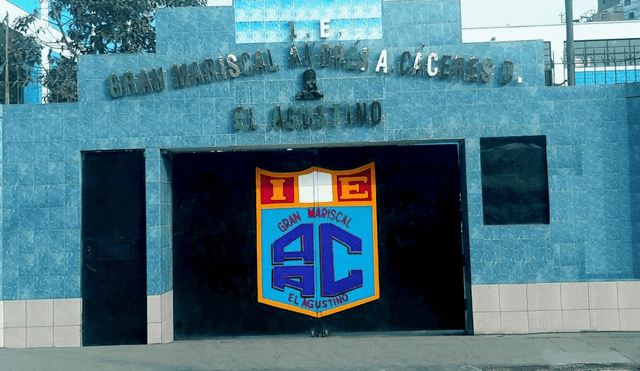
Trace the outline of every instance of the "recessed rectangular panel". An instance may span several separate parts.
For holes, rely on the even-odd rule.
[[[549,198],[546,147],[546,136],[521,136],[519,137],[504,137],[480,138],[481,152],[483,209],[484,223],[488,225],[533,224],[548,224],[550,219],[549,214]]]
[[[82,196],[82,236],[83,250],[82,263],[83,345],[143,344],[147,341],[146,274],[146,235],[144,151],[101,151],[83,153]]]

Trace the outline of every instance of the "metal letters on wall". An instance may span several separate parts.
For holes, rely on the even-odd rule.
[[[291,311],[319,318],[379,299],[375,163],[358,168],[344,171],[333,171],[315,167],[297,173],[275,173],[256,168],[257,261],[258,273],[258,302]]]

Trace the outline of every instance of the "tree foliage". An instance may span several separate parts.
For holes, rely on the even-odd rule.
[[[50,0],[49,16],[51,25],[62,34],[50,47],[58,53],[51,53],[49,57],[50,70],[45,73],[44,85],[49,91],[48,102],[77,101],[77,56],[84,54],[141,53],[152,53],[156,51],[155,10],[160,7],[173,7],[202,6],[206,5],[206,0]],[[16,29],[21,31],[34,30],[35,16],[30,15],[16,21]],[[35,29],[36,35],[43,35],[45,30]],[[39,41],[47,45],[47,38],[43,37]]]
[[[14,104],[23,102],[24,98],[24,86],[31,82],[34,82],[34,77],[31,72],[37,64],[41,63],[41,48],[34,37],[25,36],[9,28],[8,54],[6,48],[6,32],[7,28],[3,25],[0,29],[0,67],[2,65],[0,77],[0,103],[7,104],[5,96],[5,73],[8,72],[9,81],[10,99],[9,103]]]
[[[74,102],[78,101],[77,72],[77,62],[75,58],[70,58],[50,53],[48,57],[50,66],[49,70],[44,74],[42,82],[43,86],[47,88],[47,92],[46,101],[50,103]]]

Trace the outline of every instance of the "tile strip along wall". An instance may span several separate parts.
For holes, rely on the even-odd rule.
[[[50,347],[79,347],[81,343],[81,335],[82,303],[81,299],[46,299],[44,300],[21,300],[0,302],[0,323],[4,323],[4,326],[0,325],[0,347],[15,348]]]
[[[148,295],[147,300],[148,325],[147,340],[148,344],[167,343],[172,342],[174,339],[173,322],[174,324],[173,311],[173,291],[170,291],[161,295]]]
[[[617,282],[585,282],[530,284],[478,285],[472,286],[472,292],[475,334],[516,334],[558,332],[603,331],[640,331],[640,281],[619,281]]]

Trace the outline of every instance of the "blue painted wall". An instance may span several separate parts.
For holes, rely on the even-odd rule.
[[[640,84],[627,85],[627,109],[629,134],[630,168],[630,187],[631,209],[632,233],[632,258],[634,275],[636,279],[640,278]]]
[[[163,150],[208,150],[256,147],[261,148],[370,143],[399,143],[410,140],[465,140],[472,278],[473,284],[551,282],[634,279],[633,267],[640,261],[637,245],[640,227],[636,222],[640,205],[640,179],[629,174],[638,174],[638,98],[627,99],[627,95],[639,88],[620,85],[561,88],[544,86],[542,41],[499,43],[461,44],[459,1],[381,1],[381,38],[361,40],[356,45],[372,50],[368,72],[316,67],[319,91],[325,94],[324,104],[380,101],[384,118],[378,126],[328,126],[322,129],[272,129],[269,124],[274,106],[302,105],[294,97],[302,87],[301,76],[306,67],[288,68],[289,40],[275,33],[269,43],[244,43],[234,19],[237,13],[232,7],[212,8],[161,9],[158,13],[158,54],[81,57],[79,65],[80,103],[5,107],[2,122],[2,243],[0,296],[3,300],[80,297],[81,151],[142,148],[146,150],[147,196],[148,294],[159,294],[172,290],[171,209],[171,161]],[[479,137],[522,135],[547,135],[551,221],[550,225],[483,226]],[[496,76],[489,84],[453,81],[423,76],[402,76],[396,71],[403,51],[422,52],[494,59],[496,75],[505,59],[512,60],[523,83],[500,84]],[[229,79],[174,89],[170,66],[248,51],[251,55],[269,48],[281,71]],[[167,90],[112,99],[107,88],[108,75],[161,67],[166,72]],[[253,107],[257,131],[235,131],[232,122],[234,106]],[[387,48],[395,73],[387,75],[373,71],[381,49]],[[332,38],[328,44],[352,46],[356,40]],[[349,36],[358,25],[353,21],[345,26]],[[295,40],[302,53],[305,38]],[[332,23],[334,33],[339,23]]]

